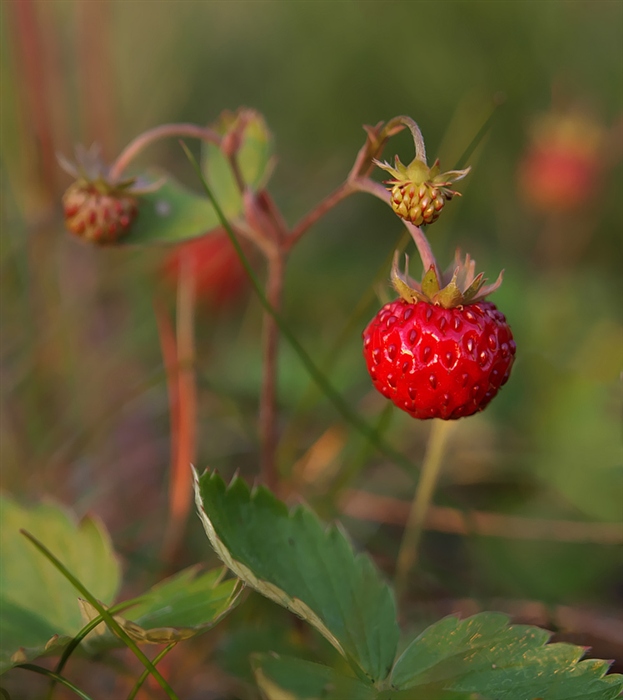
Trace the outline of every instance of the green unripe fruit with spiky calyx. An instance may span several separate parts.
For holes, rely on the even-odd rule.
[[[438,159],[430,169],[422,159],[415,158],[410,165],[406,167],[396,156],[394,168],[386,163],[375,161],[377,165],[391,174],[393,178],[386,181],[391,193],[391,205],[395,213],[401,218],[417,226],[433,223],[439,216],[447,201],[459,193],[449,188],[452,183],[463,178],[468,173],[470,169],[450,171],[441,174]]]

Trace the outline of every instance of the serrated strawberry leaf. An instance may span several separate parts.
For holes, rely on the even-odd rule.
[[[377,689],[328,666],[292,657],[272,654],[255,654],[251,656],[251,664],[257,685],[268,700],[473,700],[473,696],[426,689],[411,689],[407,690]]]
[[[386,678],[394,661],[399,633],[393,594],[367,555],[355,555],[344,533],[336,526],[325,527],[309,509],[300,506],[290,510],[262,485],[251,492],[243,480],[236,477],[228,487],[218,474],[205,472],[200,478],[195,472],[195,491],[198,510],[211,544],[228,567],[247,584],[272,600],[296,613],[311,624],[343,654],[356,672],[369,681],[376,682]]]
[[[239,127],[241,143],[236,155],[237,164],[245,187],[255,191],[265,185],[272,171],[273,159],[273,143],[272,136],[262,116],[253,110],[242,110],[237,115],[225,114],[216,128],[221,134]],[[203,146],[202,161],[202,171],[217,201],[228,219],[234,219],[240,216],[243,210],[242,196],[229,160],[218,146],[210,142],[205,142]]]
[[[542,700],[609,700],[618,696],[623,686],[623,677],[616,675],[605,676],[609,663],[598,660],[580,661],[585,649],[569,644],[547,644],[551,633],[535,627],[520,625],[509,625],[507,616],[497,613],[480,613],[464,620],[453,617],[446,618],[428,628],[410,644],[396,663],[391,675],[391,685],[398,689],[426,687],[461,693],[477,693],[485,700],[523,700],[535,698]]]
[[[138,197],[138,214],[127,234],[114,245],[143,245],[177,243],[205,234],[220,226],[220,221],[211,203],[203,196],[188,189],[166,174],[158,171],[152,171],[145,176],[146,181],[153,182],[165,177],[164,184],[155,191],[143,194]]]
[[[21,506],[8,497],[0,497],[0,636],[2,643],[0,654],[0,673],[18,663],[24,663],[44,654],[58,651],[82,628],[83,623],[75,589],[20,533],[20,529],[27,530],[54,552],[97,598],[108,604],[114,598],[120,582],[120,569],[106,530],[96,519],[86,517],[79,524],[61,507],[51,504],[44,504],[29,509]]]
[[[115,615],[115,619],[132,639],[138,642],[157,644],[167,644],[187,639],[210,629],[235,607],[239,599],[241,588],[237,580],[222,581],[223,568],[201,573],[195,565],[157,584],[140,597],[140,602],[121,614]],[[94,632],[102,635],[95,645],[97,649],[123,644],[102,622]],[[80,601],[85,622],[95,619],[99,614],[87,601]]]

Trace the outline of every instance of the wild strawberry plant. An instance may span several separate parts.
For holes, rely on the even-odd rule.
[[[489,285],[468,254],[442,273],[421,225],[434,223],[456,192],[449,187],[468,174],[469,168],[442,172],[438,160],[429,168],[420,130],[412,119],[402,116],[366,129],[367,137],[346,180],[295,225],[288,225],[267,189],[274,160],[271,135],[262,117],[249,109],[226,114],[211,128],[179,123],[155,128],[134,140],[111,166],[101,162],[96,151],[78,151],[76,164],[63,163],[76,178],[63,199],[67,230],[89,243],[104,246],[176,244],[169,266],[178,288],[176,333],[161,313],[161,339],[171,387],[171,421],[175,432],[167,552],[179,546],[192,493],[210,544],[234,577],[223,579],[224,569],[202,572],[193,567],[164,580],[137,598],[118,602],[121,573],[106,530],[93,518],[77,523],[61,509],[50,504],[27,510],[7,499],[2,504],[0,671],[16,667],[49,676],[51,698],[57,683],[81,698],[89,697],[68,679],[63,669],[76,649],[91,655],[124,644],[146,668],[127,697],[136,697],[149,674],[169,699],[178,697],[157,665],[175,645],[212,628],[241,602],[241,583],[299,616],[328,642],[338,655],[332,664],[274,653],[271,647],[256,649],[250,660],[257,688],[269,700],[325,698],[361,700],[607,700],[621,695],[623,677],[608,673],[609,662],[583,658],[585,649],[569,644],[549,643],[550,633],[536,627],[512,624],[507,616],[494,612],[442,619],[412,638],[403,638],[396,611],[409,587],[409,574],[417,559],[418,544],[441,464],[448,430],[454,422],[484,409],[508,380],[517,350],[508,321],[487,297],[500,286],[502,278]],[[281,336],[289,343],[312,378],[346,420],[385,456],[411,471],[411,461],[383,439],[332,386],[287,325],[281,311],[285,267],[291,250],[315,223],[342,200],[357,192],[370,193],[390,206],[403,221],[423,261],[422,282],[412,279],[395,256],[390,278],[399,298],[383,306],[363,332],[363,353],[373,383],[380,393],[415,419],[433,419],[433,430],[397,561],[395,590],[388,584],[369,555],[356,553],[340,525],[326,525],[306,506],[289,507],[274,492],[286,492],[277,465],[278,427],[276,405],[278,349]],[[226,291],[238,286],[242,264],[263,306],[263,377],[258,424],[261,437],[260,486],[252,489],[237,475],[228,486],[216,472],[192,473],[196,390],[192,368],[194,303],[197,295],[208,292],[212,303],[225,303]],[[201,139],[204,147],[200,166],[188,152],[205,192],[196,194],[157,169],[127,176],[129,164],[149,143],[170,136]],[[406,167],[396,157],[395,168],[379,160],[390,138],[407,127],[414,137],[415,159]],[[252,247],[266,262],[266,284],[261,286],[247,254]],[[32,662],[46,655],[61,656],[54,669]],[[386,187],[371,177],[377,166],[391,174]],[[154,658],[144,653],[146,643],[164,646]],[[227,233],[227,256],[215,259]]]

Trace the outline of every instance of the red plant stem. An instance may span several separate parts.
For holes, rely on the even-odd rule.
[[[109,69],[111,58],[111,48],[115,43],[112,34],[111,19],[112,3],[104,1],[97,2],[82,2],[76,4],[76,20],[77,24],[76,39],[78,59],[77,64],[81,98],[80,105],[84,140],[88,143],[96,142],[102,146],[103,157],[111,157],[118,145],[116,125],[118,124],[113,75]]]
[[[278,483],[278,477],[276,459],[277,435],[277,393],[278,369],[279,328],[273,316],[265,311],[263,321],[263,370],[259,416],[261,447],[261,459],[260,466],[263,482],[270,488],[274,490]],[[268,276],[266,286],[266,297],[273,309],[279,311],[281,306],[285,265],[285,251],[277,249],[268,258]]]
[[[339,186],[299,221],[285,241],[284,245],[289,251],[308,230],[312,226],[328,212],[343,200],[358,190],[353,181],[347,180]]]
[[[39,162],[37,176],[45,194],[50,195],[55,191],[57,172],[53,134],[51,128],[51,115],[47,77],[47,58],[44,53],[40,23],[37,16],[36,3],[31,0],[13,0],[9,7],[13,11],[15,54],[14,61],[17,71],[17,83],[21,91],[20,99],[24,113],[23,118],[28,130],[28,134],[37,148],[37,158]]]
[[[422,230],[409,222],[402,220],[412,237],[420,255],[425,270],[429,270],[432,265],[438,270],[437,263],[427,238]],[[366,192],[375,196],[391,206],[391,195],[389,191],[379,183],[367,178],[361,178],[354,181],[355,191]]]
[[[190,465],[195,461],[197,401],[194,365],[195,358],[194,327],[195,293],[196,279],[194,262],[189,254],[182,257],[178,285],[177,310],[177,360],[174,377],[177,383],[176,400],[171,402],[172,410],[177,410],[177,416],[171,416],[172,428],[177,428],[177,435],[174,439],[170,479],[169,504],[169,521],[165,535],[163,549],[164,560],[170,561],[178,548],[192,501],[192,476]]]
[[[175,123],[158,126],[141,134],[128,144],[112,165],[110,171],[110,176],[113,180],[119,178],[123,172],[134,158],[150,144],[161,139],[171,137],[189,137],[211,142],[220,145],[221,138],[214,130],[189,123]]]
[[[408,127],[410,130],[414,141],[415,153],[416,158],[426,164],[427,162],[426,151],[423,136],[419,127],[415,121],[410,117],[402,115],[402,116],[396,118],[396,120]]]

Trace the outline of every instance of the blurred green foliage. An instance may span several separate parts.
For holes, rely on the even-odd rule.
[[[159,277],[165,249],[94,250],[64,233],[59,199],[69,181],[54,163],[55,150],[70,155],[73,143],[99,141],[110,160],[140,131],[167,121],[214,122],[222,110],[246,106],[260,110],[274,135],[278,160],[270,190],[292,224],[345,177],[365,136],[360,126],[408,113],[422,126],[430,159],[440,155],[444,168],[452,168],[498,102],[490,133],[471,158],[472,172],[429,233],[438,258],[449,262],[457,245],[471,253],[491,278],[505,267],[505,283],[493,300],[509,319],[519,350],[510,382],[484,414],[460,423],[437,502],[531,517],[618,523],[622,515],[621,374],[622,149],[623,4],[616,2],[373,1],[123,2],[14,2],[3,3],[1,177],[2,410],[0,436],[3,487],[24,499],[49,494],[102,516],[128,559],[129,580],[158,569],[159,537],[164,528],[169,457],[168,401],[153,307],[154,296],[173,309],[174,293]],[[328,373],[332,382],[373,423],[380,416],[385,401],[373,394],[361,355],[359,332],[381,302],[372,300],[357,320],[352,314],[381,269],[403,234],[400,222],[378,201],[357,194],[334,210],[302,239],[288,262],[284,316],[320,365],[351,320],[355,329],[342,343]],[[451,593],[485,602],[490,598],[535,598],[551,604],[599,604],[607,611],[621,603],[621,553],[609,542],[567,542],[431,535],[423,550],[422,573],[415,586],[427,601]],[[199,464],[257,474],[256,409],[261,373],[259,303],[251,298],[220,312],[198,310]],[[518,169],[530,143],[530,126],[540,113],[578,106],[592,114],[605,131],[611,162],[594,197],[575,212],[557,215],[533,210],[518,191]],[[298,428],[283,473],[339,418],[325,400],[300,406],[310,381],[290,349],[283,347],[280,381],[281,428]],[[360,435],[347,434],[337,474],[355,460],[360,466],[347,485],[409,499],[413,484],[364,445]],[[384,436],[418,463],[423,453],[428,427],[394,411]],[[201,191],[179,145],[173,140],[150,148],[139,163],[166,167],[187,185]],[[354,539],[381,556],[395,551],[399,533],[389,526],[348,520]],[[339,514],[336,479],[306,495],[322,512]],[[207,556],[199,523],[192,522],[180,565]],[[408,134],[392,139],[385,155],[413,156]]]

